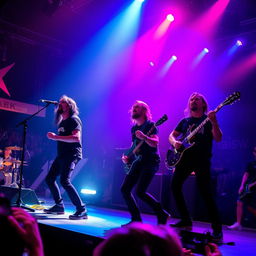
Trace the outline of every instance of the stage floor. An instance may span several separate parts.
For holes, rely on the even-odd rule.
[[[65,215],[58,215],[44,214],[42,210],[37,210],[32,214],[37,218],[39,223],[53,227],[67,230],[94,237],[105,238],[110,230],[117,228],[126,223],[129,222],[129,213],[125,211],[108,208],[105,208],[93,206],[88,206],[88,220],[69,220],[68,217],[73,212],[74,208],[70,205],[65,205]],[[235,246],[229,245],[221,245],[220,249],[224,256],[243,256],[241,255],[251,256],[256,255],[255,249],[256,239],[256,230],[246,228],[241,231],[229,231],[226,226],[223,227],[224,237],[224,243],[234,242]],[[198,222],[194,221],[193,224],[193,231],[195,232],[204,233],[210,230],[210,223]],[[148,214],[142,214],[144,223],[156,224],[156,217]],[[172,218],[169,223],[174,223],[178,220]],[[47,203],[44,207],[48,207]]]

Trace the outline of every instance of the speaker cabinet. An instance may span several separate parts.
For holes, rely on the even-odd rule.
[[[27,188],[22,188],[21,191],[21,202],[25,204],[39,204],[39,201],[34,191],[34,190]],[[0,186],[0,193],[2,193],[11,201],[11,205],[12,204],[16,203],[18,197],[19,189],[5,186]]]

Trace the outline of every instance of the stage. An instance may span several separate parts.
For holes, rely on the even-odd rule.
[[[69,220],[68,218],[69,214],[73,213],[73,207],[70,205],[66,205],[66,210],[65,215],[58,215],[44,214],[42,210],[36,210],[33,214],[38,220],[41,233],[43,238],[46,256],[49,255],[70,255],[91,255],[94,247],[104,239],[111,230],[119,227],[123,224],[129,222],[129,213],[126,211],[108,208],[104,208],[91,205],[88,206],[88,220]],[[226,226],[223,227],[224,239],[224,243],[234,242],[235,245],[221,245],[220,249],[224,256],[240,256],[245,255],[250,256],[255,255],[256,230],[245,228],[241,231],[229,231]],[[202,222],[193,222],[193,231],[195,232],[204,233],[210,230],[210,224]],[[143,222],[156,225],[156,220],[155,216],[147,214],[143,214]],[[174,223],[178,220],[172,218],[169,223]],[[46,203],[44,207],[48,206]]]

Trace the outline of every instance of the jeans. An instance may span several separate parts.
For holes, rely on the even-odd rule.
[[[217,207],[212,192],[211,186],[210,165],[210,161],[197,161],[194,159],[182,159],[183,161],[177,164],[173,175],[171,184],[172,190],[176,204],[178,210],[180,214],[182,220],[187,221],[191,221],[190,215],[186,204],[182,190],[182,187],[185,181],[194,170],[196,176],[196,180],[199,191],[202,196],[204,200],[209,213],[209,215],[212,225],[213,230],[221,231],[222,227]]]
[[[130,211],[132,221],[141,221],[141,217],[140,212],[135,199],[131,192],[137,183],[136,192],[137,196],[146,203],[154,210],[156,214],[163,210],[160,203],[150,194],[146,192],[146,191],[159,167],[159,163],[153,164],[148,164],[141,162],[137,162],[130,173],[126,175],[123,182],[121,186],[121,191],[124,199],[128,207],[129,213]]]
[[[46,182],[53,196],[54,200],[56,204],[63,204],[63,200],[60,193],[59,187],[56,181],[57,177],[60,176],[60,183],[66,191],[71,201],[76,207],[77,210],[83,210],[85,207],[85,205],[82,201],[78,193],[74,187],[71,183],[70,180],[72,172],[80,159],[76,158],[64,158],[56,157],[56,158],[53,163],[47,176],[46,177]]]

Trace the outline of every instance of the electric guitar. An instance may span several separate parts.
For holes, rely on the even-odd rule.
[[[195,144],[195,142],[192,142],[192,139],[200,130],[209,120],[208,116],[201,124],[192,131],[185,134],[185,138],[182,140],[182,144],[180,149],[176,149],[172,145],[167,152],[166,159],[166,164],[167,168],[171,168],[175,166],[179,163],[182,158],[184,152]],[[223,106],[230,105],[236,101],[240,99],[240,92],[235,92],[228,97],[220,104],[217,107],[214,111],[214,112],[218,112]]]
[[[253,192],[253,189],[252,188],[256,185],[256,181],[254,182],[245,184],[243,191],[239,194],[239,199],[245,198],[244,197],[248,194],[249,194]]]
[[[137,155],[138,152],[140,148],[144,142],[144,140],[141,140],[136,146],[136,144],[134,141],[131,147],[125,154],[128,158],[128,163],[126,163],[124,169],[126,173],[127,174],[128,174],[135,163],[141,159],[141,155]],[[149,131],[148,131],[146,135],[149,136],[153,132],[155,128],[165,122],[168,118],[166,114],[165,114],[154,124],[152,126]]]

